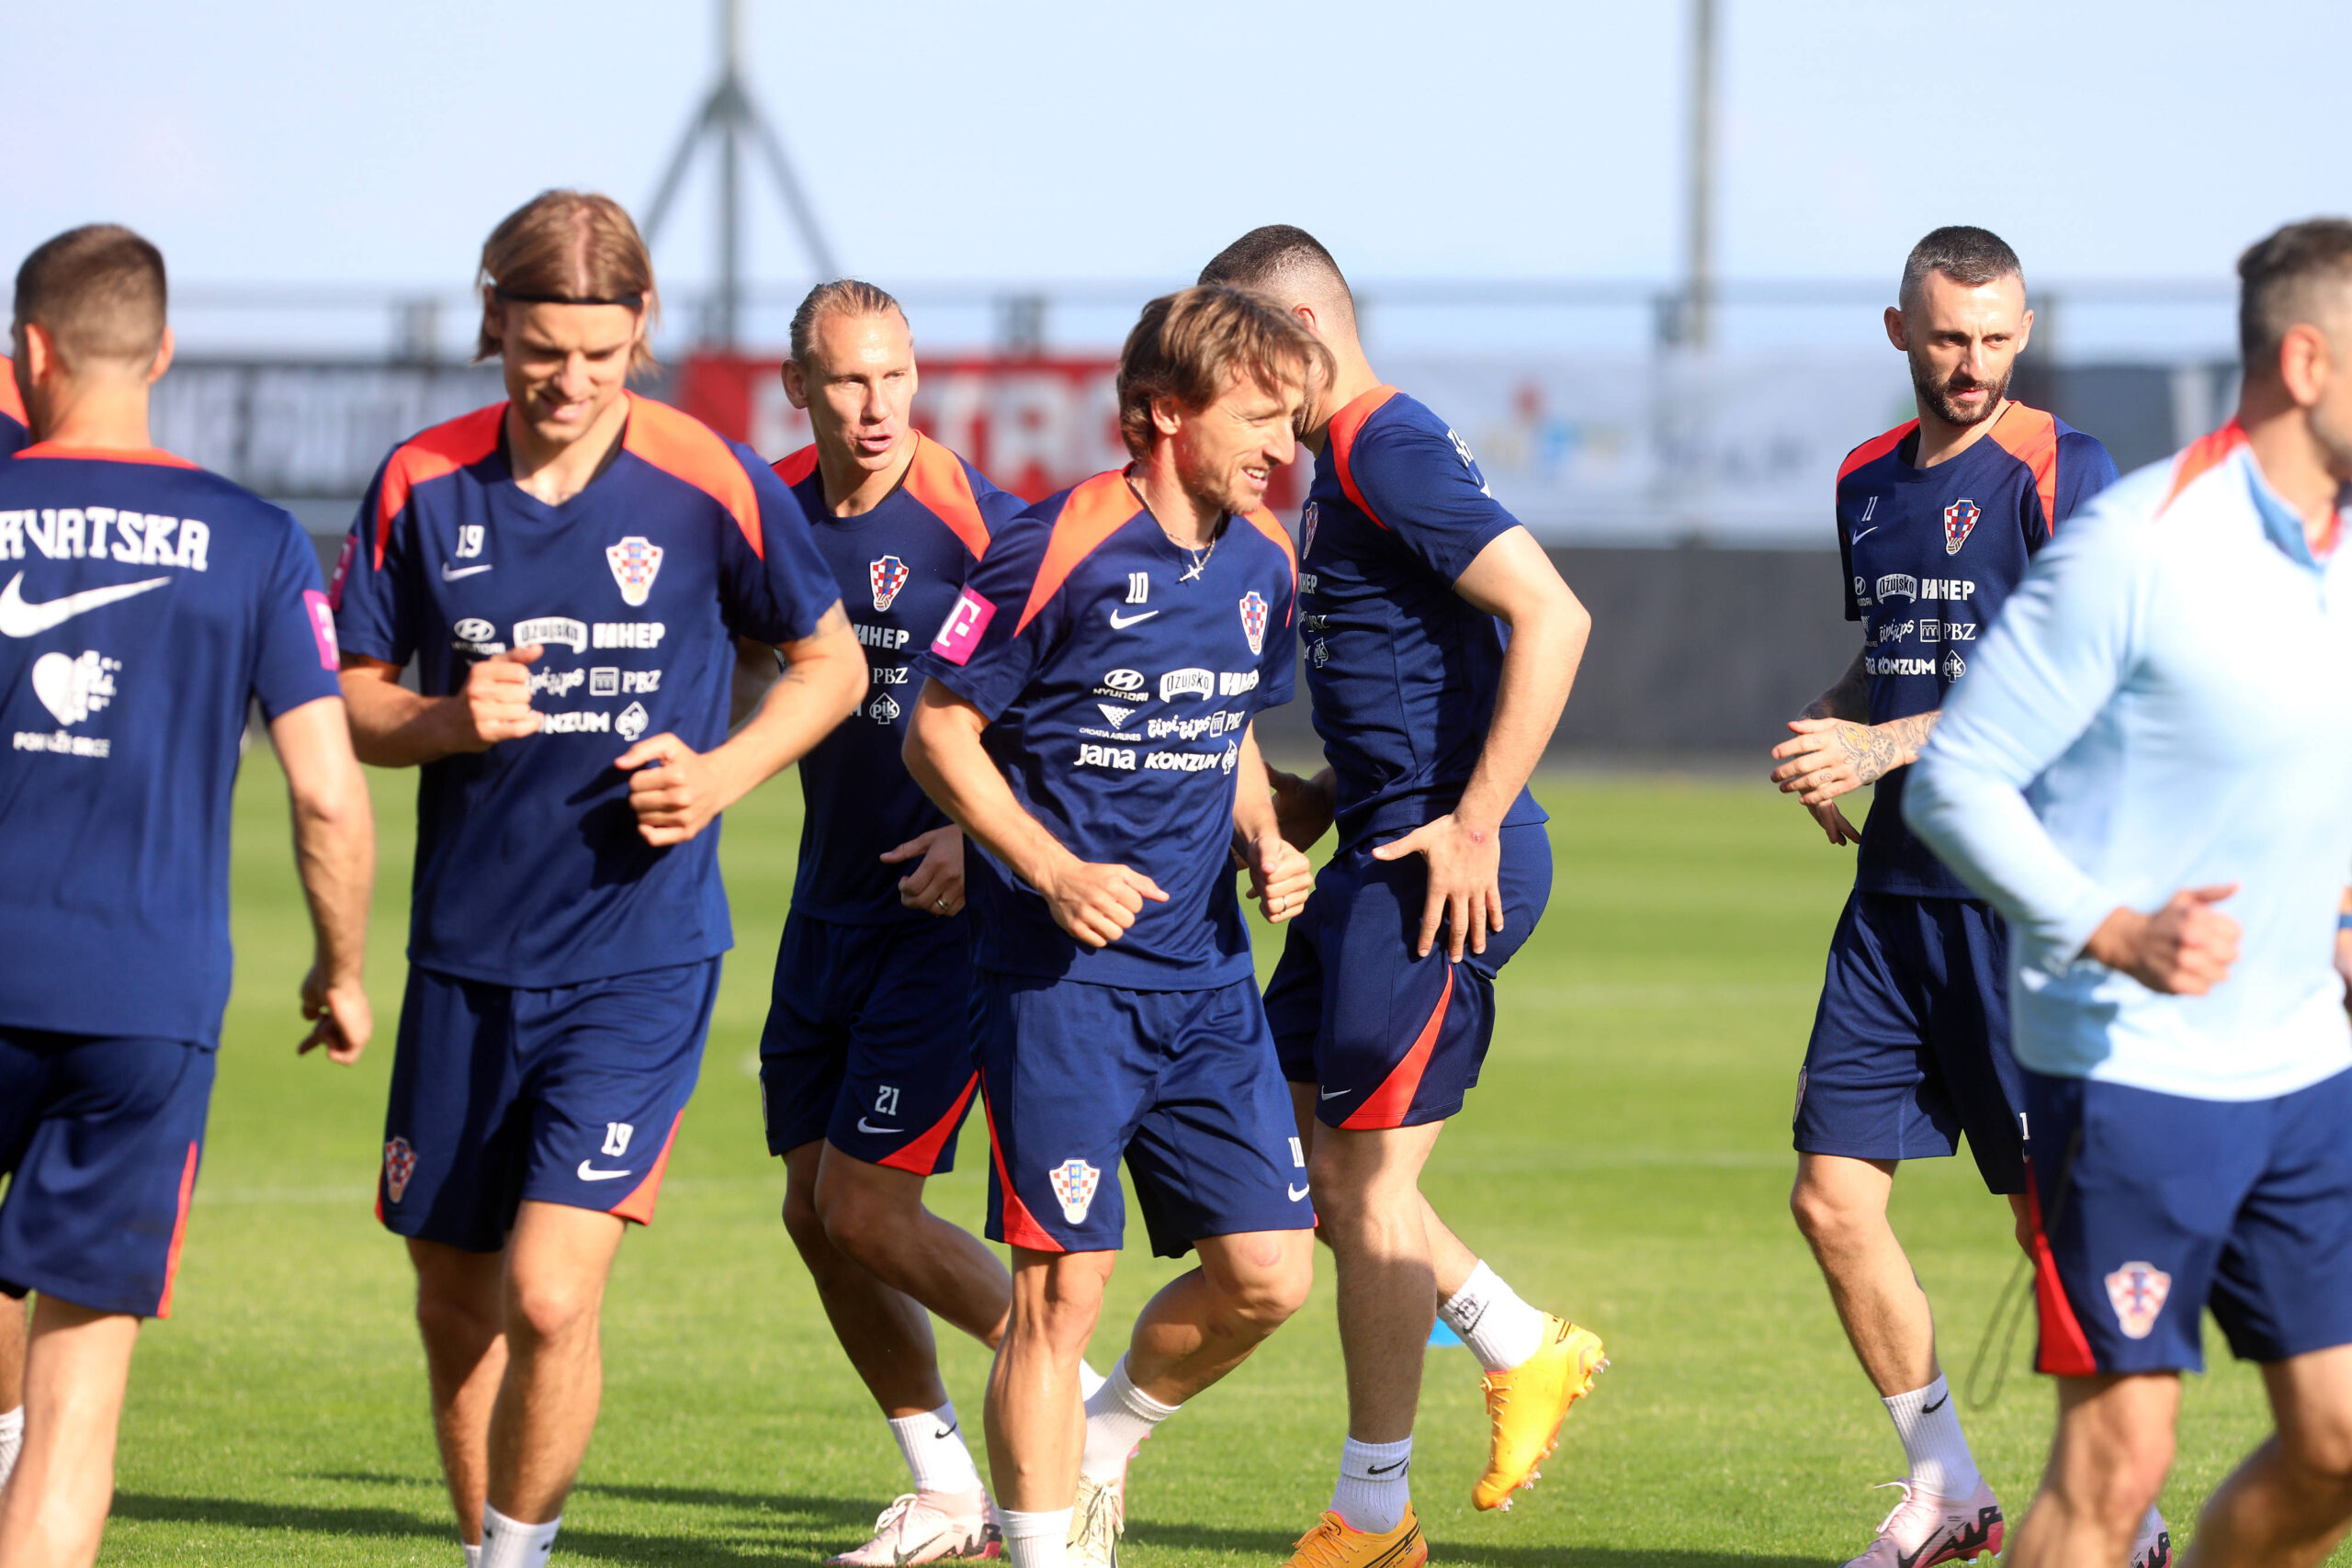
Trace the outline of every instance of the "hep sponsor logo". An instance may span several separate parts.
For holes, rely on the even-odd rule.
[[[997,611],[991,602],[967,586],[962,590],[932,643],[932,652],[958,667],[967,664]]]

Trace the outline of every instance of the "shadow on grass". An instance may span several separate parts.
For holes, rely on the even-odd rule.
[[[647,1505],[722,1509],[731,1516],[724,1527],[739,1540],[663,1540],[601,1530],[566,1529],[558,1554],[638,1568],[727,1568],[748,1562],[820,1558],[870,1524],[871,1500],[660,1485],[583,1483],[575,1492]],[[428,1511],[118,1493],[114,1514],[124,1519],[277,1532],[450,1542],[454,1532],[438,1502]],[[1435,1551],[1447,1562],[1498,1568],[1822,1568],[1823,1558],[1608,1546],[1458,1544],[1440,1541]],[[1125,1547],[1145,1562],[1157,1553],[1216,1552],[1279,1563],[1290,1554],[1295,1539],[1287,1533],[1138,1520]],[[438,1479],[361,1472],[311,1472],[310,1480],[438,1488]]]

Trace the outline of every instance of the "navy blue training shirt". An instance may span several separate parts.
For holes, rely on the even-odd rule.
[[[1836,488],[1836,517],[1846,584],[1846,617],[1863,623],[1869,723],[1878,724],[1939,710],[1952,684],[1963,677],[1981,637],[2053,529],[2117,478],[2117,468],[2101,444],[2047,413],[2013,401],[1981,438],[1943,464],[1917,468],[1917,422],[1913,420],[1855,448],[1841,466]],[[1867,892],[1965,898],[1976,896],[1914,836],[1901,815],[1901,795],[1909,769],[1898,767],[1878,781],[1858,854],[1856,888]]]
[[[815,446],[807,446],[775,465],[809,523],[817,549],[831,569],[849,618],[866,653],[870,672],[869,694],[858,712],[803,757],[798,766],[806,808],[791,907],[799,914],[843,923],[882,924],[937,918],[900,904],[896,885],[914,863],[884,864],[879,855],[949,821],[913,782],[901,757],[919,686],[913,664],[952,608],[973,564],[985,554],[990,536],[1029,504],[995,486],[947,448],[919,435],[917,450],[899,485],[866,513],[842,518],[826,504]]]
[[[1288,702],[1294,687],[1295,561],[1288,533],[1266,512],[1228,517],[1204,557],[1173,544],[1120,472],[1104,473],[1035,505],[997,533],[918,667],[918,679],[935,678],[990,720],[983,740],[1023,807],[1082,862],[1122,863],[1150,877],[1170,898],[1145,904],[1133,927],[1107,947],[1090,951],[1058,928],[1043,898],[976,845],[967,851],[978,964],[990,970],[1149,990],[1207,990],[1250,978],[1253,972],[1230,860],[1238,744],[1256,712]]]
[[[1493,498],[1466,446],[1430,410],[1384,385],[1352,400],[1333,417],[1302,515],[1300,628],[1315,725],[1336,774],[1338,845],[1342,852],[1370,839],[1389,840],[1453,810],[1481,755],[1498,696],[1507,627],[1461,597],[1453,585],[1483,549],[1519,522]],[[1504,816],[1505,825],[1544,821],[1546,816],[1524,789]]]
[[[669,731],[699,752],[725,739],[738,637],[780,645],[810,637],[839,594],[792,496],[763,461],[675,409],[631,395],[620,451],[579,494],[559,506],[540,502],[516,485],[503,446],[503,402],[458,417],[394,448],[364,500],[332,589],[345,651],[400,666],[415,659],[420,690],[430,696],[458,693],[475,661],[533,642],[544,651],[531,667],[532,705],[548,716],[540,732],[425,764],[420,778],[410,959],[456,977],[541,988],[717,956],[732,943],[717,861],[718,823],[685,843],[658,849],[642,840],[616,759],[639,739]]]
[[[0,354],[0,457],[11,455],[31,443],[26,412],[14,379],[13,362],[9,356]]]
[[[266,719],[340,692],[334,632],[312,548],[293,517],[228,481],[162,451],[74,451],[42,443],[0,462],[0,1025],[76,1033],[217,1043],[231,979],[228,887],[232,799],[249,702],[257,698]]]

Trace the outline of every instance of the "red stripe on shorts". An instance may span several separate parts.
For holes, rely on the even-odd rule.
[[[926,1178],[933,1172],[942,1148],[963,1115],[978,1083],[976,1072],[968,1081],[964,1090],[947,1112],[920,1136],[876,1163]]]
[[[2031,1224],[2036,1297],[2040,1329],[2036,1362],[2037,1371],[2051,1376],[2092,1377],[2099,1372],[2096,1358],[2064,1290],[2042,1222],[2038,1185],[2030,1164],[2028,1170],[2029,1213]]]
[[[1068,1250],[1037,1223],[1020,1199],[1011,1179],[995,1127],[992,1107],[983,1085],[981,1090],[985,1113],[988,1117],[990,1149],[998,1184],[1002,1198],[1004,1239],[1008,1245],[1041,1251],[1061,1253]]]
[[[1410,1110],[1447,1013],[1454,981],[1455,965],[1448,962],[1443,990],[1435,1008],[1408,1053],[1379,1087],[1358,1109],[1340,1124],[1342,1129],[1390,1129],[1399,1126]]]
[[[652,1222],[660,1189],[683,1116],[682,1110],[675,1116],[660,1155],[647,1177],[609,1212],[625,1220],[649,1225]]]
[[[176,1217],[167,1254],[164,1286],[154,1316],[159,1319],[169,1318],[177,1269],[182,1251],[198,1165],[198,1145],[191,1141],[188,1147],[179,1188]]]

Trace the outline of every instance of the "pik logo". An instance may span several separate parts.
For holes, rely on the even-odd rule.
[[[888,726],[895,723],[903,710],[900,705],[888,692],[876,695],[866,710],[868,716],[878,725]]]
[[[641,704],[632,701],[615,720],[614,731],[625,740],[634,742],[642,736],[650,726],[650,716]]]
[[[1981,516],[1981,508],[1970,499],[1961,499],[1947,506],[1942,514],[1947,556],[1958,554]]]
[[[1269,612],[1268,603],[1259,592],[1253,589],[1247,592],[1239,602],[1240,618],[1250,650],[1254,655],[1261,655]]]
[[[108,705],[116,694],[114,673],[121,669],[120,661],[87,649],[77,658],[55,651],[44,654],[33,663],[30,674],[34,694],[62,725],[76,725]]]
[[[400,1202],[415,1170],[416,1157],[413,1148],[404,1137],[396,1135],[385,1144],[383,1161],[383,1181],[388,1201],[395,1204]]]
[[[872,606],[876,611],[887,611],[910,579],[910,568],[896,555],[887,555],[869,562],[869,580],[872,592]]]
[[[1067,1222],[1072,1224],[1083,1224],[1098,1188],[1101,1174],[1098,1168],[1082,1160],[1072,1158],[1049,1172],[1049,1183]]]
[[[663,558],[663,550],[641,536],[628,536],[605,550],[607,560],[626,604],[633,608],[646,605]]]
[[[2150,1336],[2170,1292],[2171,1277],[2146,1261],[2131,1261],[2105,1277],[2104,1284],[2122,1333],[2131,1339],[2145,1339]]]
[[[1948,680],[1956,682],[1966,674],[1967,666],[1956,649],[1948,649],[1942,666],[1943,673]]]

